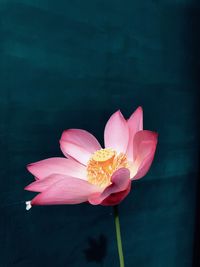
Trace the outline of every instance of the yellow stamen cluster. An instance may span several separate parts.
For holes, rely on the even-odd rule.
[[[113,150],[109,148],[105,148],[107,149],[102,149],[95,152],[90,159],[87,165],[87,172],[88,182],[103,187],[107,186],[112,183],[111,182],[111,177],[114,172],[118,169],[123,167],[127,168],[128,166],[128,162],[126,157],[127,156],[122,153],[117,154],[116,151]]]

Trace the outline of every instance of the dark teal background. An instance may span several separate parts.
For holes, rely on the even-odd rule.
[[[11,1],[0,0],[0,112],[1,123],[0,134],[1,160],[0,183],[0,267],[50,267],[119,266],[112,213],[112,209],[108,207],[92,206],[86,204],[69,206],[35,207],[26,212],[24,203],[35,195],[22,189],[34,179],[25,169],[26,164],[49,157],[62,155],[59,149],[59,139],[63,130],[69,128],[83,128],[95,134],[101,142],[106,121],[113,112],[120,108],[125,116],[129,116],[137,106],[142,105],[144,110],[144,127],[159,132],[159,142],[155,160],[150,171],[146,177],[133,183],[132,192],[120,206],[121,223],[126,267],[191,267],[194,262],[195,226],[195,215],[197,196],[198,113],[199,61],[199,19],[200,11],[198,2],[182,0],[122,1],[106,1],[102,0],[84,1],[71,0],[55,1],[35,1],[31,0]]]

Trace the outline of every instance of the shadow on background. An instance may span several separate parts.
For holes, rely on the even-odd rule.
[[[83,250],[84,253],[87,261],[90,262],[94,262],[92,261],[99,263],[99,264],[103,264],[104,258],[106,257],[107,251],[107,239],[105,235],[101,234],[98,238],[89,237],[88,239],[88,243],[89,247],[87,249]]]

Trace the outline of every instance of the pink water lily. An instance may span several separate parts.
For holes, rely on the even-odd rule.
[[[24,188],[29,191],[40,192],[31,201],[27,202],[27,209],[34,205],[79,204],[77,203],[88,202],[94,205],[117,205],[127,196],[130,191],[132,181],[141,178],[148,172],[153,160],[157,144],[157,133],[143,129],[143,112],[141,107],[138,107],[128,120],[124,118],[120,111],[115,112],[110,118],[105,126],[104,137],[105,148],[102,147],[94,136],[85,130],[77,129],[71,129],[64,131],[61,137],[60,144],[61,149],[66,158],[57,157],[45,159],[27,166],[29,172],[35,176],[35,181]]]

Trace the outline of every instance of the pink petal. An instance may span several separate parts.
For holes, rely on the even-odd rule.
[[[135,111],[130,117],[127,121],[129,129],[129,141],[126,154],[127,154],[129,160],[133,160],[133,142],[134,136],[138,131],[143,130],[143,112],[142,107],[138,107]]]
[[[129,193],[130,193],[131,187],[131,182],[130,182],[127,188],[123,191],[116,193],[112,194],[102,201],[101,204],[103,206],[112,206],[117,205],[126,198]]]
[[[88,199],[91,204],[96,205],[100,204],[105,206],[110,205],[116,205],[120,203],[128,194],[130,191],[131,185],[130,174],[129,170],[125,168],[121,168],[116,171],[112,176],[111,180],[112,184],[105,189],[102,193],[98,193],[91,195],[89,199]]]
[[[69,177],[65,179],[60,180],[53,184],[44,191],[36,196],[31,202],[31,205],[52,205],[73,204],[78,204],[87,201],[90,195],[96,192],[98,192],[99,189],[95,186],[85,181],[77,178]]]
[[[39,179],[42,179],[50,175],[55,174],[59,174],[72,176],[77,177],[82,179],[86,179],[86,167],[72,159],[68,159],[64,158],[54,157],[55,158],[50,158],[33,163],[28,165],[27,168],[33,175]]]
[[[128,125],[126,121],[120,111],[117,111],[111,116],[107,123],[105,127],[104,135],[105,145],[106,148],[111,148],[119,152],[121,152],[125,153],[127,148],[129,137],[129,130]]]
[[[133,167],[137,169],[137,173],[136,174],[133,178],[134,180],[142,178],[148,171],[153,161],[156,149],[157,143],[158,134],[154,132],[145,130],[137,132],[134,138],[133,144],[134,152],[134,156]]]
[[[68,176],[57,174],[53,174],[45,178],[38,180],[35,181],[24,188],[26,190],[36,192],[42,192],[46,190],[52,185],[59,181],[64,179],[68,179],[70,177]]]
[[[60,142],[61,149],[65,156],[70,156],[78,161],[83,164],[86,165],[92,153],[93,153],[97,150],[101,149],[101,147],[99,143],[95,137],[87,131],[78,129],[70,129],[65,131],[64,131],[61,137]]]

